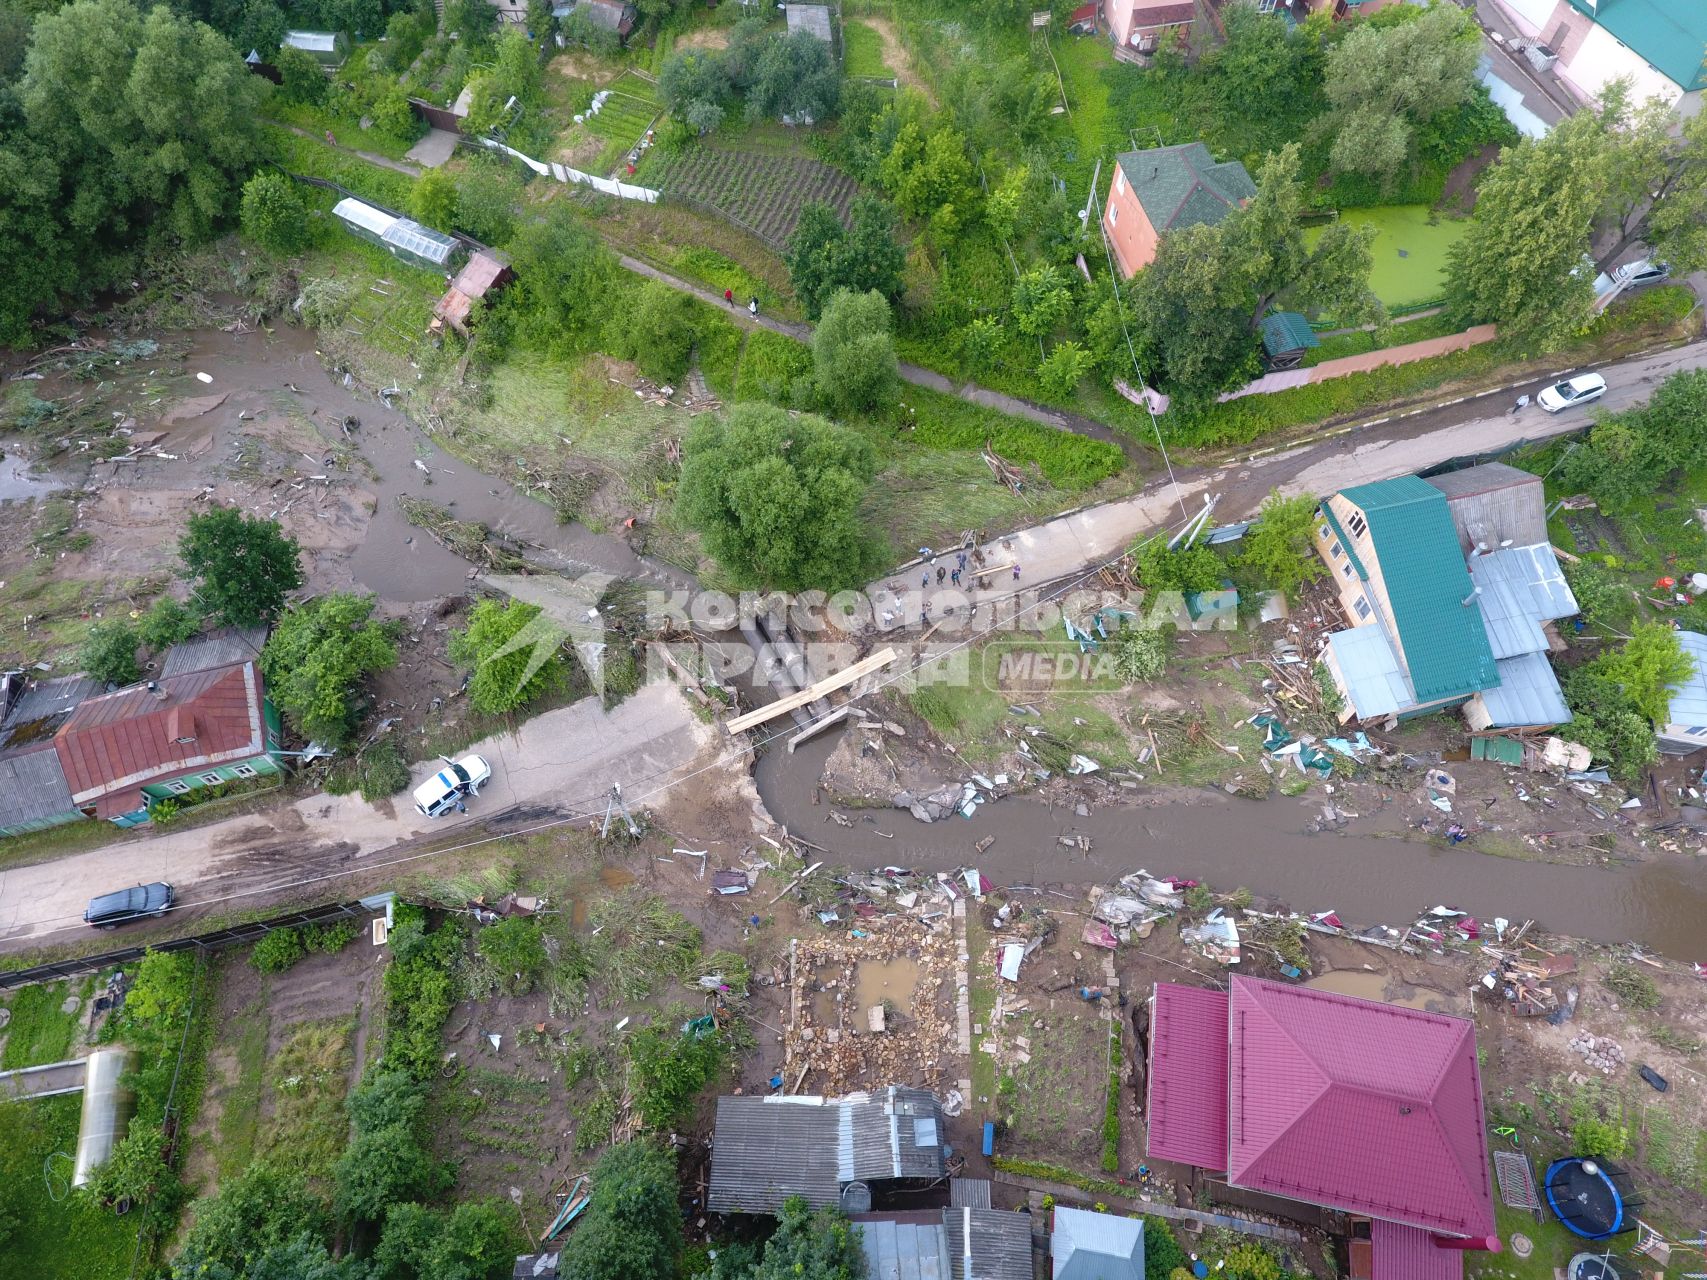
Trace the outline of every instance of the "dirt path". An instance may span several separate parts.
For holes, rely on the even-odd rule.
[[[347,146],[334,140],[329,144],[336,149],[358,157],[372,164],[393,170],[411,177],[419,177],[423,171],[421,166],[391,159],[373,152]],[[280,126],[297,135],[327,144],[327,134],[319,134],[297,126],[285,124]]]
[[[931,87],[918,75],[909,51],[900,40],[892,22],[887,18],[862,14],[857,20],[877,32],[884,46],[884,60],[895,72],[900,85],[918,90],[934,109],[939,106],[937,97]]]

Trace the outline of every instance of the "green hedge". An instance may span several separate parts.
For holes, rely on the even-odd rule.
[[[395,170],[374,165],[323,143],[276,126],[268,126],[265,130],[273,149],[273,157],[280,166],[293,174],[323,178],[336,182],[362,197],[399,210],[407,210],[415,179]]]

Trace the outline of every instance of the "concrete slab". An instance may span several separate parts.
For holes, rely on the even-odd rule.
[[[432,129],[406,153],[406,158],[428,168],[437,168],[446,163],[454,153],[459,136],[446,130]]]

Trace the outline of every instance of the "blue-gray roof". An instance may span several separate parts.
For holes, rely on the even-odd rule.
[[[865,1280],[950,1280],[950,1259],[943,1222],[921,1223],[887,1220],[865,1220],[852,1224],[860,1236],[866,1263]]]
[[[1568,722],[1572,716],[1563,696],[1557,677],[1545,652],[1535,651],[1499,660],[1500,685],[1481,692],[1482,703],[1491,718],[1491,728],[1514,728],[1524,726],[1550,726]]]
[[[105,692],[105,685],[84,675],[65,676],[46,680],[30,680],[26,674],[13,673],[7,679],[26,681],[25,688],[0,724],[0,750],[25,749],[50,740],[56,731],[84,700]]]
[[[954,1280],[1033,1280],[1032,1221],[1029,1214],[982,1207],[947,1208],[943,1213],[947,1233]],[[965,1275],[965,1261],[969,1251],[972,1262],[972,1276]]]
[[[265,625],[250,628],[223,628],[207,634],[194,637],[170,648],[163,659],[159,677],[165,678],[218,668],[258,659],[269,632]]]
[[[801,1195],[815,1208],[837,1205],[842,1188],[850,1182],[943,1177],[945,1167],[941,1138],[943,1126],[940,1102],[929,1091],[893,1086],[886,1089],[836,1098],[777,1095],[720,1097],[717,1102],[707,1206],[714,1212],[775,1213],[790,1196]]]
[[[1540,624],[1575,615],[1579,609],[1550,544],[1508,548],[1473,557],[1469,562],[1471,577],[1479,591],[1477,602],[1481,610],[1489,644],[1496,660],[1545,651],[1549,644]]]
[[[1693,669],[1689,677],[1678,685],[1672,687],[1667,719],[1668,724],[1690,727],[1707,727],[1707,636],[1695,632],[1681,631],[1676,634],[1684,653],[1692,659]]]
[[[0,757],[0,831],[80,816],[58,755],[50,745],[33,751]]]
[[[1329,649],[1344,682],[1352,708],[1360,719],[1370,719],[1411,709],[1417,702],[1382,626],[1373,623],[1332,634],[1329,638]]]
[[[1144,1280],[1143,1220],[1057,1206],[1054,1216],[1051,1250],[1054,1280]]]
[[[1284,311],[1271,313],[1261,321],[1261,331],[1265,350],[1271,357],[1297,350],[1318,348],[1321,342],[1303,315],[1296,312]]]

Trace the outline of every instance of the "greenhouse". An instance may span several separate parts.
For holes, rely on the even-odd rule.
[[[343,33],[292,30],[286,32],[282,45],[307,52],[324,66],[339,66],[347,59],[349,52],[349,38]]]
[[[424,227],[413,220],[397,217],[347,196],[334,207],[333,214],[351,233],[386,250],[407,263],[428,269],[447,272],[462,246],[452,237]]]

